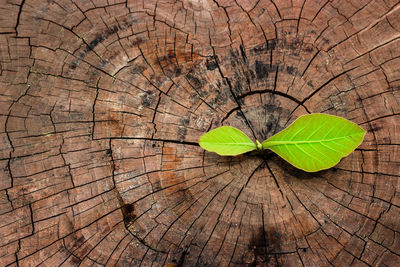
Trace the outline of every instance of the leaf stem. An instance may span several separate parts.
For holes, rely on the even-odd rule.
[[[262,145],[258,140],[256,140],[257,150],[261,151],[262,149],[263,151]]]

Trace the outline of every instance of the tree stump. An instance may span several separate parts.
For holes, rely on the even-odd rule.
[[[0,6],[0,97],[1,101],[0,266],[7,266],[244,266],[399,266],[400,258],[400,70],[400,4],[396,1],[377,1],[187,0],[180,1],[164,0],[108,0],[3,0]],[[347,118],[367,130],[365,140],[359,148],[333,168],[315,173],[307,173],[294,168],[273,154],[262,157],[249,154],[235,157],[221,157],[198,147],[198,138],[210,129],[223,125],[231,125],[240,129],[253,139],[264,140],[285,127],[301,115],[316,112],[332,114]]]

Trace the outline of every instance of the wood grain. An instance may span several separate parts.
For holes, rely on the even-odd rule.
[[[400,90],[400,6],[397,1],[374,1],[188,0],[179,1],[59,0],[1,0],[0,8],[0,266],[181,266],[398,266],[400,259]],[[345,117],[367,130],[365,141],[356,151],[331,169],[311,174],[297,170],[273,154],[224,157],[203,151],[197,143],[200,136],[210,129],[225,125],[237,127],[253,139],[264,140],[285,127],[302,114],[321,112]]]

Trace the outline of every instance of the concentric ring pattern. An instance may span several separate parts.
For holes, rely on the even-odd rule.
[[[168,264],[184,266],[395,266],[400,260],[400,70],[400,5],[395,1],[374,1],[185,0],[181,1],[161,0],[140,1],[98,0],[4,0],[0,6],[0,262],[0,266],[164,266]],[[355,122],[367,131],[363,144],[334,168],[316,173],[307,173],[296,169],[272,153],[263,157],[251,154],[234,157],[222,157],[202,150],[196,142],[203,133],[222,125],[230,125],[240,129],[250,137],[262,141],[286,127],[299,116],[316,112],[338,115]]]

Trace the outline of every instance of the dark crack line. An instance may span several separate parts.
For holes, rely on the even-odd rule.
[[[322,226],[320,222],[318,220],[313,214],[305,205],[300,199],[297,195],[295,191],[289,186],[290,191],[291,191],[297,200],[310,215],[315,221],[319,225],[318,229]]]
[[[47,220],[56,218],[61,216],[68,213],[65,211],[54,215],[48,216],[47,216],[44,218],[35,220],[35,223],[42,222]],[[29,204],[34,204],[32,203],[31,203]],[[53,205],[52,207],[54,207]]]
[[[233,259],[235,255],[235,254],[238,244],[239,239],[242,234],[242,227],[243,219],[245,212],[247,208],[247,202],[246,205],[243,209],[244,211],[241,216],[239,226],[239,234],[238,234],[236,239],[234,248],[229,261],[228,267],[233,263]],[[234,208],[231,214],[232,215],[235,209]]]
[[[201,195],[206,189],[207,191],[207,187],[204,188],[204,189],[197,193],[198,197],[199,196],[196,200],[195,198],[192,203],[173,221],[172,221],[159,239],[156,246],[157,248],[159,244],[163,239],[168,232],[179,219],[187,213],[190,209],[192,207],[196,204],[201,197]],[[172,209],[178,206],[184,202],[185,201],[180,201],[182,202],[177,203]],[[167,208],[166,208],[159,214],[157,216],[161,215]],[[182,239],[178,246],[181,246],[183,240]],[[185,233],[185,237],[186,235],[188,231],[186,231]],[[216,175],[219,176],[220,174]],[[190,228],[191,227],[187,228],[190,229]]]
[[[26,175],[17,176],[14,178],[28,178],[32,176],[39,175],[37,174],[42,174],[48,172],[62,168],[68,167],[64,165],[60,165],[58,166],[47,169],[42,170],[37,172]],[[40,189],[44,189],[46,188],[42,188]],[[31,191],[30,193],[32,193]]]
[[[223,9],[225,14],[227,18],[227,21],[226,21],[229,33],[228,36],[231,44],[233,43],[232,38],[232,33],[231,28],[230,19],[229,15],[227,11],[227,8],[221,5],[219,5],[219,4],[216,0],[212,0],[217,4],[218,7]]]
[[[185,258],[186,256],[189,252],[188,249],[189,251],[188,247],[185,247],[184,250],[181,255],[177,263],[176,267],[183,267],[184,265]]]
[[[154,111],[152,119],[152,123],[154,127],[154,132],[152,134],[152,138],[154,138],[154,136],[157,132],[158,131],[157,128],[155,121],[154,123],[157,112],[157,110],[161,100],[162,93],[160,92],[159,91],[158,99],[156,105],[154,109]],[[172,87],[175,84],[172,84],[170,88],[169,87],[168,92]]]
[[[77,81],[82,83],[86,85],[90,88],[93,88],[93,86],[88,85],[87,80],[84,80],[78,79],[74,77],[68,77],[63,75],[63,73],[55,75],[56,74],[47,73],[30,69],[29,71],[30,75],[31,73],[36,74],[50,76],[50,77],[66,79],[73,81]],[[63,51],[74,57],[76,57],[72,54],[71,54],[67,51],[60,48],[59,50]],[[108,90],[106,89],[102,89],[112,93],[113,91]],[[32,97],[37,97],[39,96],[35,96],[29,95]],[[27,85],[30,86],[30,84]],[[42,46],[37,46],[40,47]],[[34,47],[33,45],[32,47]],[[87,63],[86,61],[85,63]],[[34,64],[33,65],[34,67]]]
[[[223,119],[222,117],[221,124],[225,123],[223,122],[230,117],[230,114],[231,116],[233,112],[240,110],[240,107],[236,107],[232,109],[228,112],[226,114],[224,117]]]
[[[368,243],[365,239],[357,235],[357,233],[354,233],[354,234],[348,231],[342,227],[334,221],[326,214],[322,211],[320,210],[332,224],[334,224],[337,228],[342,230],[350,236],[354,236],[358,238],[364,242],[364,246]],[[361,260],[362,254],[360,254],[360,257],[358,257],[349,251],[345,249],[343,244],[334,236],[325,232],[323,228],[321,228],[321,230],[326,236],[331,238],[335,240],[335,241],[343,246],[342,249],[361,261],[363,261],[365,263],[363,260]],[[391,252],[390,250],[373,240],[368,237],[368,240],[380,245]],[[340,252],[339,251],[337,255],[335,255],[334,259],[338,256]],[[372,230],[371,234],[373,232]]]
[[[200,168],[216,166],[218,164],[213,164],[215,165],[199,166],[191,167],[179,169],[172,169],[154,170],[150,171],[141,173],[133,176],[131,176],[123,180],[119,180],[117,184],[119,184],[131,179],[134,179],[141,176],[159,172],[173,171],[178,172],[182,172],[187,170],[200,169]],[[144,185],[145,183],[143,184],[141,184],[133,188],[131,188],[123,192],[127,192],[129,191],[137,188]],[[131,173],[128,171],[126,172],[121,172],[116,175],[116,176],[128,174]],[[98,181],[97,179],[96,181],[92,181],[88,183],[82,185],[78,185],[77,187],[85,185]],[[197,178],[199,177],[197,177],[189,179],[192,180]],[[213,178],[216,176],[213,176],[207,179]],[[106,178],[107,178],[111,176],[106,176]]]
[[[360,66],[357,66],[342,72],[334,76],[327,81],[316,89],[309,95],[302,100],[291,112],[289,117],[297,110],[299,106],[303,106],[305,102],[306,102],[319,92],[325,87],[335,80],[341,77],[351,71],[359,67]],[[288,122],[287,120],[286,124]]]
[[[162,142],[179,144],[186,145],[194,146],[198,146],[200,145],[196,142],[182,141],[170,139],[149,138],[146,137],[100,137],[102,138],[97,138],[93,140],[106,140],[110,139],[117,140],[138,140],[157,141]]]
[[[362,161],[361,165],[361,169],[362,181],[364,180],[365,171],[364,170],[364,155],[362,151],[361,150]],[[376,153],[375,151],[374,155],[377,156],[378,146],[377,142],[378,143],[376,135],[375,130],[372,131],[375,147]],[[369,117],[364,106],[364,104],[362,100],[360,100],[360,102],[362,108],[361,110],[365,117],[369,119]],[[361,99],[361,97],[358,91],[359,90],[354,90],[357,95],[359,99]],[[369,123],[368,121],[368,125],[370,129],[374,129],[373,128],[370,121]],[[356,87],[357,86],[352,83],[352,87]],[[375,183],[374,185],[374,189],[373,194],[375,191]],[[385,74],[386,81],[387,83],[387,78]],[[384,74],[384,71],[383,72]],[[375,164],[376,166],[376,163]]]
[[[134,238],[131,238],[129,242],[127,242],[127,243],[123,249],[121,249],[121,253],[120,251],[118,258],[116,260],[116,264],[113,266],[118,266],[118,262],[120,261],[122,255],[126,250],[129,247],[127,246],[131,247],[130,246],[134,240]],[[106,266],[107,266],[107,262],[106,264],[103,265]],[[132,256],[132,260],[134,259]],[[130,264],[129,266],[131,266]]]
[[[399,176],[394,174],[390,174],[379,172],[372,172],[364,171],[364,174],[368,174],[377,175],[393,177],[398,178]],[[362,174],[362,172],[360,171],[355,170],[351,170],[335,167],[336,169],[341,171],[350,172],[350,173],[352,172]]]
[[[171,87],[176,84],[175,83],[174,80],[166,73],[164,68],[161,63],[162,58],[160,58],[158,52],[157,53],[158,47],[157,43],[156,45],[156,58],[157,58],[156,62],[160,68],[163,75],[169,79],[172,83]],[[178,67],[179,67],[179,63],[178,65],[175,49],[175,46],[174,48],[174,56],[175,60],[174,64]],[[176,36],[175,34],[174,45],[175,45],[176,40]]]
[[[18,35],[18,27],[20,23],[20,19],[22,11],[23,5],[25,4],[25,0],[22,0],[17,16],[17,20],[16,25],[14,28],[16,35],[17,37]]]
[[[236,203],[245,187],[247,187],[248,184],[253,176],[257,171],[258,170],[265,164],[265,161],[264,161],[260,163],[252,172],[249,176],[246,182],[241,188],[235,199],[234,204],[236,207]]]
[[[273,90],[271,90],[275,93],[279,94],[281,92],[276,91],[277,81],[278,79],[279,67],[276,67],[276,69],[274,79]],[[273,63],[269,64],[272,65],[272,64]],[[289,96],[288,94],[287,96]],[[272,49],[271,50],[272,52]]]
[[[236,95],[234,94],[232,85],[229,79],[229,78],[224,76],[219,64],[218,59],[216,55],[214,47],[212,47],[214,56],[216,59],[216,64],[221,77],[225,80],[228,85],[230,92],[236,103],[244,119],[246,124],[251,131],[253,135],[254,138],[257,139],[256,135],[250,123],[244,113],[241,105]]]
[[[18,244],[17,242],[18,246],[16,252],[14,253],[15,257],[15,263],[17,267],[19,267],[20,266],[19,261],[18,253],[20,252],[21,248],[21,242],[20,240],[22,239],[18,239]],[[12,264],[12,263],[8,265],[6,266],[8,266]]]
[[[348,64],[368,54],[369,54],[375,50],[387,45],[394,41],[398,40],[400,39],[400,35],[399,37],[396,37],[384,43],[380,44],[369,50],[359,55],[344,63],[344,65]],[[389,60],[393,60],[394,59],[393,57]]]
[[[59,266],[63,266],[63,265],[68,259],[68,258],[72,256],[73,257],[77,259],[77,261],[78,259],[80,264],[81,261],[82,260],[71,251],[70,250],[65,243],[65,239],[63,239],[61,240],[63,248],[64,249],[69,253],[69,256],[64,259],[59,265]]]
[[[267,48],[269,47],[269,41],[263,28],[259,23],[259,26],[262,32],[263,36],[264,37]],[[273,62],[273,53],[274,47],[272,46],[270,50],[269,61],[270,68],[272,68]],[[275,35],[276,33],[276,28],[275,30]],[[277,70],[279,69],[277,66]],[[277,74],[278,73],[274,74],[277,75]]]
[[[315,90],[308,96],[304,98],[301,102],[303,104],[311,98],[320,91],[326,86],[332,82],[333,81],[337,79],[351,71],[359,67],[360,66],[357,66],[342,72],[334,76],[327,81]]]
[[[133,64],[134,64],[134,60],[135,61],[141,57],[141,55],[138,55],[125,63],[127,64],[123,66],[116,71],[113,75],[113,77],[114,77],[118,76],[119,72],[120,72],[125,69],[130,67],[132,63]],[[129,56],[126,57],[129,59]],[[117,77],[116,79],[118,79]],[[121,46],[122,48],[122,45]]]
[[[63,251],[64,248],[58,248],[60,249],[56,250],[50,254],[49,253],[45,254],[45,256],[41,258],[41,261],[37,263],[36,267],[37,266],[45,266],[48,264],[44,263],[47,261],[55,255]],[[60,264],[59,266],[61,266]]]
[[[301,256],[299,252],[299,249],[297,249],[297,254],[300,261],[302,265],[302,267],[305,267],[305,265]]]
[[[249,12],[244,9],[237,1],[238,0],[234,0],[235,4],[240,7],[241,10],[246,14],[250,21],[254,26],[256,28],[257,28],[256,25],[250,15]],[[258,0],[258,1],[252,9],[257,5],[260,0]]]
[[[74,234],[77,232],[89,227],[93,224],[96,223],[101,220],[113,213],[119,210],[120,210],[119,206],[118,208],[113,209],[102,215],[99,215],[99,217],[90,222],[86,225],[81,227],[81,228],[76,229],[70,233],[60,238],[58,238],[52,242],[42,247],[38,250],[24,256],[24,257],[20,258],[20,260],[22,260],[31,256],[41,250],[43,250],[68,237]],[[161,251],[155,250],[142,241],[141,239],[136,236],[132,234],[131,235],[147,248],[148,248],[155,251],[155,252],[159,252],[163,253],[163,251]],[[123,223],[123,220],[116,222],[116,224],[112,226],[112,229],[110,229],[110,232],[114,231],[116,226],[121,223]],[[31,234],[20,239],[21,240],[31,236]],[[90,238],[86,240],[88,242]],[[106,203],[101,203],[104,204]],[[75,249],[76,250],[79,248]]]
[[[229,261],[228,267],[232,265],[230,264],[233,263],[233,258],[235,254],[237,247],[240,235],[241,235],[241,228],[240,231],[236,239],[234,248]],[[241,220],[243,217],[242,215]],[[242,221],[241,222],[242,224]]]
[[[271,1],[277,12],[277,14],[278,14],[280,19],[282,20],[282,17],[278,8],[276,4],[273,0],[271,0]]]
[[[86,45],[86,47],[84,50],[85,53],[83,54],[85,57],[87,52],[91,51],[99,58],[102,63],[104,61],[103,60],[101,56],[92,49],[90,44],[88,43],[80,36],[72,30],[68,28],[61,24],[51,20],[43,18],[39,19],[47,22],[52,23],[65,30],[66,30],[74,35]],[[68,51],[60,48],[58,48],[58,49],[63,51],[81,61],[84,62],[95,69],[99,71],[112,78],[114,78],[114,76],[113,75],[98,67],[83,59],[82,57],[80,60],[79,56],[75,55]],[[62,71],[64,74],[64,66],[62,67],[63,71]],[[72,77],[70,78],[68,76],[68,79],[73,79]]]
[[[356,36],[361,33],[370,29],[375,26],[375,24],[371,25],[372,24],[368,24],[367,26],[355,32],[348,36],[345,37],[348,37],[330,47],[327,51],[328,52],[336,47],[349,40],[354,36]],[[391,8],[377,20],[378,21],[376,24],[383,20],[383,17],[386,17],[398,4],[398,3],[394,5]],[[346,18],[348,22],[349,20],[349,19],[361,10],[365,8],[368,4],[372,2],[373,1],[369,1],[366,5],[364,5],[348,18]],[[336,9],[338,8],[331,6]]]
[[[282,190],[279,184],[275,175],[269,165],[267,160],[264,160],[265,164],[271,175],[272,176],[275,183],[283,199],[285,198]]]
[[[304,77],[304,75],[310,66],[311,64],[318,55],[320,52],[320,50],[316,50],[318,51],[316,52],[308,63],[303,72],[301,75],[301,77]]]
[[[145,216],[148,212],[152,210],[157,203],[156,201],[152,203],[150,207],[134,218],[133,217],[129,224],[127,224],[125,228],[130,232],[130,230],[128,228],[131,226],[143,216]],[[156,221],[159,215],[160,216],[168,207],[167,207],[158,214],[157,215],[154,219]]]
[[[201,180],[192,185],[185,188],[186,189],[181,189],[176,192],[180,192],[185,191],[192,188],[196,186],[200,183],[204,183],[203,184],[215,178],[217,178],[217,177],[226,173],[230,171],[229,170],[225,170],[227,171],[224,171],[213,176],[209,177],[204,181]],[[195,177],[197,178],[193,178],[193,179],[202,178],[200,177]]]
[[[321,191],[317,188],[315,187],[311,187],[307,185],[309,188],[314,190],[318,192],[322,195],[326,197],[326,199],[328,199],[332,201],[341,207],[361,216],[362,217],[370,220],[375,221],[374,219],[351,208],[338,201],[330,196]]]
[[[248,92],[237,97],[238,100],[240,100],[248,96],[250,96],[256,94],[260,94],[268,93],[278,95],[287,98],[292,101],[303,107],[308,113],[311,113],[303,103],[302,102],[304,101],[301,101],[294,97],[290,95],[280,91],[275,91],[275,87],[273,90],[269,89],[259,90]]]
[[[205,160],[206,152],[204,149],[202,152],[202,159],[201,166],[203,166],[202,170],[204,175],[206,176],[205,169],[205,162],[204,164]],[[210,124],[207,130],[207,132],[209,132],[213,125],[213,119],[211,119]]]
[[[230,194],[227,198],[223,207],[219,213],[215,224],[207,239],[198,256],[197,259],[195,266],[197,266],[198,262],[200,259],[204,251],[204,250],[209,242],[214,232],[220,221],[220,219],[224,211],[228,204],[231,195]]]
[[[185,77],[186,80],[190,86],[196,93],[201,101],[202,102],[212,110],[217,113],[218,111],[207,102],[203,98],[200,93],[191,83],[188,78]]]
[[[263,240],[264,244],[268,244],[268,239],[267,241],[266,233],[265,229],[266,229],[265,225],[264,214],[264,209],[262,204],[261,206],[261,211],[263,231],[262,232]],[[263,246],[264,250],[264,254],[267,255],[267,246]]]
[[[85,253],[85,257],[87,257],[88,259],[88,257],[93,250],[97,248],[98,245],[101,245],[102,241],[106,239],[110,234],[112,234],[115,229],[116,225],[120,224],[118,223],[122,223],[124,222],[120,221],[113,226],[114,229],[110,229],[110,231],[106,234],[99,240],[97,242],[90,250]],[[93,259],[90,260],[94,261]]]
[[[296,37],[298,36],[300,21],[301,21],[301,17],[304,7],[304,6],[306,2],[306,0],[304,0],[300,10],[298,19],[297,20],[296,33]]]
[[[389,201],[383,199],[372,195],[366,195],[372,198],[373,199],[378,200],[390,206],[393,206],[400,209],[400,205],[398,205],[394,204]],[[390,198],[393,198],[395,196],[396,192],[394,192],[393,196]]]
[[[321,30],[318,35],[315,39],[314,43],[317,43],[317,42],[320,38],[322,39],[324,38],[323,35],[329,28],[330,27],[329,25],[329,21],[331,20],[329,20],[326,27]],[[318,44],[322,42],[321,40],[320,42],[318,42],[317,47],[318,45]],[[324,50],[323,50],[323,51],[327,52]]]
[[[312,20],[311,19],[311,23],[312,21],[313,23],[316,18],[325,7],[330,1],[331,0],[326,1],[323,5],[322,5],[314,16]]]
[[[48,195],[44,198],[32,201],[31,203],[23,205],[24,206],[18,207],[21,208],[27,206],[27,205],[36,203],[45,199],[48,199],[52,197],[60,194],[65,192],[67,193],[73,188],[69,188],[57,192],[53,194]],[[107,176],[100,179],[88,182],[88,183],[77,185],[77,186],[72,189],[74,189],[85,186],[92,183],[96,183],[104,179],[111,177],[112,176]],[[99,196],[99,195],[94,195],[94,196],[67,206],[64,208],[68,208],[89,200],[93,199]],[[47,188],[41,188],[38,190],[27,193],[30,194],[34,192],[46,189]],[[110,189],[99,194],[101,195],[109,192],[113,189]],[[51,186],[55,186],[63,183],[62,182]],[[24,194],[24,196],[26,195],[28,194]],[[59,215],[54,215],[57,216]]]
[[[213,259],[211,261],[211,265],[214,265],[215,260],[218,256],[221,251],[222,248],[226,240],[227,235],[232,226],[232,223],[230,222],[228,227],[227,227],[224,235],[220,245],[218,249],[214,255]]]
[[[359,124],[361,125],[365,124],[369,124],[374,121],[378,120],[383,119],[394,116],[399,116],[400,114],[400,113],[392,113],[394,114],[390,114],[382,116],[372,119],[369,120],[361,123]]]
[[[112,146],[112,139],[109,139],[109,156],[111,160],[111,177],[113,184],[113,188],[112,186],[111,190],[116,189],[115,172],[116,169],[114,156]]]
[[[30,213],[30,218],[32,227],[32,231],[30,235],[24,237],[33,236],[35,232],[35,228],[33,214],[32,204],[30,203],[29,202],[28,206]]]
[[[63,137],[62,136],[62,141],[60,145],[59,146],[59,153],[62,159],[64,164],[67,168],[68,174],[70,178],[71,182],[73,188],[75,188],[75,184],[72,176],[71,169],[71,164],[66,162],[66,160],[64,156],[64,153],[62,153],[62,148],[64,144],[64,140],[65,141]]]
[[[217,190],[210,200],[209,200],[200,213],[193,221],[185,232],[185,236],[187,236],[187,234],[193,226],[197,221],[200,217],[201,218],[206,209],[210,206],[211,202],[223,191],[235,180],[235,176],[232,180],[221,188]],[[184,241],[182,240],[179,245]],[[194,238],[193,238],[191,242],[190,242],[191,244]],[[206,189],[205,187],[204,191]]]
[[[5,131],[7,138],[8,141],[11,147],[11,149],[9,153],[9,157],[7,163],[7,170],[10,177],[10,187],[5,189],[5,192],[7,200],[9,201],[12,209],[14,209],[14,207],[9,194],[8,189],[10,189],[14,187],[14,177],[12,173],[11,166],[12,155],[15,150],[15,148],[11,139],[8,128],[8,124],[11,113],[12,107],[16,102],[14,102],[11,106],[9,110],[8,114],[5,121]]]
[[[188,180],[184,180],[184,181],[173,184],[156,190],[149,193],[139,198],[132,203],[134,204],[144,199],[161,191],[174,187],[178,185],[184,184],[191,180],[197,179],[200,177],[196,177]],[[137,189],[137,188],[142,186],[146,184],[147,183],[145,183],[135,188],[132,188],[128,190],[123,192],[124,193],[125,193],[132,190]],[[157,171],[151,171],[154,172],[163,172],[159,170]],[[195,167],[198,168],[202,168],[202,166],[198,166],[200,167]],[[195,169],[193,168],[186,168],[189,169]],[[140,174],[139,176],[141,176]]]

